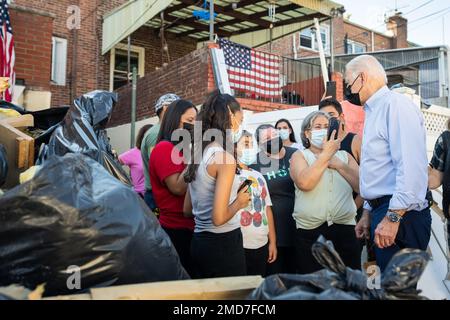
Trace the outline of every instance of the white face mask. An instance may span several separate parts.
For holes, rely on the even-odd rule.
[[[242,154],[239,158],[239,161],[244,164],[248,166],[256,162],[257,156],[257,150],[253,147],[251,148],[242,150]]]
[[[311,133],[311,138],[310,140],[311,144],[318,148],[322,148],[324,139],[327,135],[328,130],[326,129],[321,129],[317,130],[312,130]]]
[[[232,141],[233,143],[237,143],[240,139],[242,137],[242,133],[243,131],[242,126],[239,126],[238,131],[236,132],[232,132]]]
[[[289,129],[280,129],[279,132],[280,136],[282,140],[287,140],[289,139],[289,135],[290,135]]]

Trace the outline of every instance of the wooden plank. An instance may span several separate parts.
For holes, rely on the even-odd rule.
[[[41,300],[91,300],[92,298],[90,294],[80,294],[76,295],[69,295],[57,296],[44,298]]]
[[[16,128],[25,127],[33,127],[34,125],[34,119],[33,115],[29,114],[25,114],[27,115],[22,115],[18,117],[13,117],[4,119],[1,121],[5,122],[11,126]]]
[[[190,280],[171,281],[129,285],[101,288],[95,288],[91,289],[91,295],[93,300],[168,300],[175,299],[184,300],[188,299],[201,300],[215,300],[244,299],[256,288],[262,283],[263,279],[261,276],[243,276],[241,277],[232,277]]]
[[[8,172],[5,185],[1,187],[3,188],[9,189],[19,184],[19,175],[34,164],[34,139],[6,123],[0,121],[0,144],[4,145],[7,153],[8,168]]]

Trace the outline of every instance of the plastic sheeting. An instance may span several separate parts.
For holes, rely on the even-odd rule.
[[[188,277],[170,240],[144,202],[132,189],[126,186],[113,177],[97,162],[80,154],[68,154],[63,157],[52,157],[46,160],[43,167],[33,179],[7,192],[0,199],[0,286],[18,284],[32,290],[45,282],[45,295],[75,294],[92,287],[157,281],[180,280]],[[74,266],[79,267],[80,289],[68,287],[68,283],[72,283],[69,277],[75,274],[68,271]]]
[[[267,277],[261,285],[250,294],[249,299],[256,300],[267,300],[272,299],[289,300],[293,299],[298,300],[369,300],[424,299],[417,288],[417,284],[427,264],[429,257],[426,252],[412,249],[403,249],[392,258],[378,282],[374,276],[369,278],[360,270],[354,270],[346,267],[330,242],[321,236],[312,248],[314,258],[325,268],[317,272],[305,275],[293,274],[278,274]]]
[[[47,145],[43,146],[36,163],[41,165],[49,156],[56,155],[62,156],[68,153],[79,153],[88,156],[101,164],[115,177],[126,184],[131,185],[130,179],[114,155],[105,130],[106,125],[110,118],[114,105],[117,100],[117,94],[105,91],[93,91],[76,99],[73,104],[69,109],[64,119],[60,124],[53,128]]]

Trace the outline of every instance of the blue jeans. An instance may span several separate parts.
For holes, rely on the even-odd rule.
[[[421,211],[408,211],[402,218],[395,241],[395,244],[387,248],[381,249],[374,245],[374,249],[376,257],[377,264],[383,272],[391,258],[400,250],[406,248],[413,248],[425,251],[429,243],[431,234],[431,216],[430,209],[428,208]],[[386,202],[372,211],[371,214],[371,232],[372,242],[374,239],[375,229],[385,216],[388,210],[389,202]]]
[[[144,196],[144,200],[145,202],[152,211],[156,211],[155,210],[157,207],[154,199],[153,194],[151,190],[146,190]]]

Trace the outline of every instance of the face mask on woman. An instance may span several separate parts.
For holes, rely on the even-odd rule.
[[[290,135],[289,129],[280,129],[279,132],[280,136],[282,140],[287,140],[289,139],[289,135]]]
[[[256,162],[257,156],[257,150],[254,148],[251,148],[247,149],[243,149],[242,152],[241,156],[239,157],[239,161],[244,164],[248,166]]]
[[[232,135],[232,141],[233,143],[237,143],[240,139],[242,135],[243,130],[241,125],[235,133],[233,130]]]
[[[317,130],[312,130],[311,133],[311,144],[318,148],[322,148],[324,139],[327,135],[328,130],[326,129],[321,129]]]

